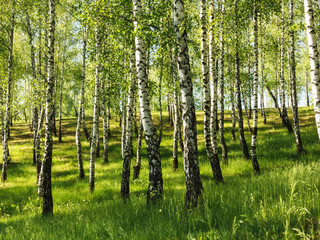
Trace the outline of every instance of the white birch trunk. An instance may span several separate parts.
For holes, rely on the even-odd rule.
[[[193,92],[193,88],[190,68],[186,27],[185,25],[184,0],[174,0],[174,29],[177,37],[178,53],[178,71],[180,79],[180,85],[181,95],[183,128],[184,138],[184,166],[187,190],[186,193],[186,207],[189,209],[198,204],[198,198],[202,198],[203,192],[203,187],[200,175],[197,144],[197,136],[196,119]]]
[[[133,0],[133,10],[135,18],[134,24],[134,28],[137,33],[135,38],[136,54],[136,60],[137,76],[139,89],[140,111],[140,115],[142,119],[143,129],[144,129],[147,148],[149,163],[149,185],[147,195],[147,199],[149,200],[157,198],[161,196],[163,191],[163,183],[162,174],[161,161],[158,142],[158,137],[152,120],[150,108],[150,103],[148,93],[148,78],[146,66],[146,55],[145,44],[144,40],[141,36],[141,30],[139,26],[140,22],[136,19],[139,19],[142,13],[142,5],[141,0]]]
[[[307,34],[309,50],[310,66],[311,79],[312,87],[312,95],[315,114],[315,118],[319,139],[320,137],[320,89],[319,66],[319,54],[317,46],[317,38],[314,26],[314,20],[312,2],[311,0],[304,0],[305,20]]]

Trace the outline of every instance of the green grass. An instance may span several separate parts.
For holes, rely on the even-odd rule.
[[[222,166],[225,184],[215,185],[205,150],[203,136],[203,114],[197,112],[199,157],[201,175],[204,187],[204,204],[187,214],[184,204],[185,182],[181,154],[179,160],[179,169],[174,173],[171,168],[173,128],[169,126],[168,116],[164,113],[164,132],[161,149],[164,184],[163,200],[150,206],[146,206],[146,192],[148,184],[148,174],[147,153],[143,141],[142,162],[143,166],[139,180],[130,181],[131,201],[125,204],[120,199],[120,186],[122,166],[120,137],[122,131],[113,119],[111,126],[112,136],[109,140],[109,156],[110,164],[104,165],[100,157],[96,162],[96,188],[94,193],[90,194],[88,188],[89,160],[89,143],[82,137],[86,178],[82,181],[78,180],[75,134],[76,118],[63,119],[63,143],[59,144],[55,138],[53,154],[52,179],[54,206],[54,217],[41,217],[41,203],[37,195],[36,170],[32,163],[32,135],[24,122],[17,122],[12,129],[12,137],[9,142],[10,152],[12,160],[8,168],[8,181],[4,184],[0,184],[0,239],[298,239],[319,238],[320,202],[320,171],[319,152],[320,148],[312,108],[300,108],[301,133],[303,142],[308,154],[299,158],[296,153],[294,136],[289,134],[281,125],[281,121],[274,110],[267,110],[267,124],[263,124],[259,115],[258,147],[257,152],[262,174],[258,176],[253,175],[251,162],[242,159],[240,144],[231,140],[230,111],[226,116],[226,141],[229,152],[229,166]],[[246,137],[249,147],[251,139],[246,127]],[[158,125],[158,114],[154,112],[154,120]],[[136,139],[132,146],[136,147]]]

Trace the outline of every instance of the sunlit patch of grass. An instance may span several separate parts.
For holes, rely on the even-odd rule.
[[[4,184],[0,184],[0,239],[157,239],[290,239],[313,238],[319,235],[320,203],[319,152],[320,148],[312,108],[300,108],[300,114],[302,139],[308,154],[303,156],[297,156],[293,134],[289,134],[283,126],[276,110],[267,108],[267,125],[263,123],[259,114],[259,124],[257,152],[262,175],[258,176],[253,175],[251,160],[243,160],[238,137],[238,129],[236,129],[236,142],[231,139],[231,120],[230,111],[226,111],[225,136],[228,149],[229,165],[221,165],[225,183],[218,185],[214,182],[210,164],[206,155],[203,136],[203,112],[197,112],[199,161],[204,188],[204,203],[193,211],[187,212],[184,205],[185,189],[185,180],[181,153],[179,149],[179,167],[177,171],[172,171],[172,145],[173,128],[168,121],[168,114],[164,111],[164,131],[160,149],[162,162],[164,185],[163,201],[148,206],[146,202],[146,192],[148,185],[148,164],[145,140],[142,145],[142,166],[140,178],[134,181],[130,180],[130,201],[125,203],[121,200],[120,193],[122,168],[121,147],[121,130],[114,118],[111,122],[111,137],[109,141],[109,164],[103,164],[102,153],[103,146],[101,141],[101,157],[96,160],[96,185],[95,192],[91,194],[88,189],[89,175],[89,144],[82,134],[82,139],[85,179],[79,181],[75,139],[76,117],[63,119],[63,142],[58,144],[58,139],[54,137],[52,176],[52,184],[54,203],[54,217],[41,218],[41,202],[37,195],[36,170],[32,163],[32,142],[33,136],[25,122],[15,123],[12,129],[12,137],[9,142],[11,161],[8,167],[8,181]],[[245,121],[245,136],[250,150],[251,136]],[[159,126],[158,113],[153,113],[154,125]],[[133,134],[133,148],[136,153],[136,136]],[[92,119],[87,118],[88,130],[92,125]],[[135,164],[135,156],[131,165]]]

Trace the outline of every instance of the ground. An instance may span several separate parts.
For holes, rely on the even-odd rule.
[[[0,239],[293,239],[310,238],[319,239],[320,200],[320,170],[319,155],[320,147],[315,124],[313,110],[309,108],[299,108],[302,141],[309,154],[298,157],[294,139],[281,124],[281,120],[274,109],[267,109],[267,124],[263,124],[259,114],[257,151],[259,164],[262,172],[260,176],[253,175],[251,161],[242,159],[241,148],[238,141],[231,141],[231,121],[230,112],[226,112],[226,141],[229,152],[229,165],[222,167],[225,184],[215,185],[205,149],[203,135],[203,112],[197,112],[198,139],[200,168],[204,189],[204,203],[197,208],[187,213],[184,203],[185,183],[182,158],[179,154],[179,170],[172,172],[172,143],[173,129],[168,122],[168,115],[164,113],[164,134],[160,149],[162,162],[164,183],[164,192],[162,201],[146,206],[146,192],[148,184],[148,169],[146,149],[143,141],[141,178],[130,182],[130,202],[122,203],[120,196],[120,189],[122,165],[120,137],[121,129],[113,117],[111,124],[111,136],[109,140],[109,164],[102,164],[102,156],[96,160],[96,188],[93,194],[89,193],[89,145],[82,133],[82,142],[84,158],[85,179],[79,181],[75,140],[76,118],[64,118],[62,127],[63,135],[63,142],[59,144],[58,139],[54,138],[52,181],[54,208],[54,217],[41,217],[41,202],[37,196],[36,169],[32,164],[32,135],[26,122],[14,122],[9,143],[11,161],[8,167],[8,181],[4,184],[0,183]],[[250,134],[245,123],[247,145],[251,144]],[[153,113],[153,117],[158,128],[158,113]],[[136,146],[136,136],[134,135],[134,153]]]

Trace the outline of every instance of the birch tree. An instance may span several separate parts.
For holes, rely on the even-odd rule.
[[[11,14],[10,25],[10,27],[8,33],[9,37],[8,52],[8,72],[7,81],[6,98],[5,113],[4,117],[3,134],[2,138],[3,150],[3,160],[2,169],[1,180],[4,184],[7,178],[7,168],[9,153],[8,141],[9,135],[9,126],[10,122],[9,121],[10,113],[11,99],[12,83],[13,61],[13,42],[15,22],[15,13],[14,9],[15,5],[15,1],[13,1],[13,6],[12,4],[13,10]]]
[[[235,6],[235,70],[236,90],[236,96],[237,102],[238,116],[239,136],[240,143],[242,148],[242,152],[243,158],[248,159],[249,159],[249,153],[247,144],[244,133],[243,120],[242,108],[241,93],[241,89],[240,70],[239,49],[239,37],[238,16],[238,2],[239,1],[235,0],[234,4]]]
[[[39,181],[39,188],[38,190],[40,195],[43,199],[42,208],[42,214],[44,215],[53,214],[53,202],[51,184],[51,176],[52,154],[52,149],[53,143],[52,139],[54,119],[54,104],[53,100],[54,82],[54,55],[55,47],[54,49],[55,35],[55,0],[49,0],[49,20],[48,53],[48,74],[46,86],[46,110],[45,133],[45,144],[43,161],[42,163]]]
[[[100,18],[98,18],[96,24],[95,30],[96,50],[96,66],[95,77],[94,98],[93,120],[92,134],[91,138],[90,151],[90,169],[89,184],[89,188],[90,192],[93,192],[95,187],[95,163],[97,148],[97,142],[99,127],[98,129],[99,113],[99,94],[100,90],[99,87],[101,68],[101,33]]]
[[[84,99],[84,90],[86,74],[86,58],[87,38],[87,32],[86,27],[84,27],[83,32],[83,39],[82,60],[82,67],[81,84],[80,93],[79,106],[76,131],[76,135],[77,155],[78,161],[79,179],[83,179],[84,178],[83,159],[81,143],[80,137],[81,119],[83,117]]]
[[[148,77],[146,69],[146,56],[145,43],[142,37],[142,28],[141,24],[142,6],[141,0],[133,0],[133,10],[135,19],[134,24],[134,30],[136,33],[135,39],[136,55],[136,67],[139,90],[140,110],[140,114],[142,121],[146,141],[149,163],[149,185],[147,195],[147,199],[150,200],[155,199],[161,196],[163,191],[163,184],[161,162],[160,154],[159,149],[159,142],[155,127],[154,127],[151,115],[150,106],[150,102],[148,94]]]
[[[189,55],[188,51],[187,34],[185,23],[184,0],[173,0],[174,16],[174,30],[176,35],[178,50],[178,71],[180,79],[180,84],[182,103],[182,115],[184,139],[184,165],[186,184],[187,191],[185,200],[187,209],[190,209],[198,204],[198,199],[203,197],[203,187],[200,175],[198,156],[197,139],[196,119],[193,92],[193,88],[190,69]]]
[[[293,132],[292,127],[287,114],[287,110],[285,100],[285,87],[284,68],[284,30],[285,32],[284,25],[284,0],[282,0],[282,29],[280,47],[280,96],[281,110],[282,122],[284,126],[286,126],[290,134],[291,133]]]
[[[295,40],[294,25],[293,4],[293,0],[290,0],[290,5],[289,9],[290,17],[289,19],[291,28],[289,33],[290,35],[290,62],[291,75],[290,73],[291,96],[293,115],[293,120],[294,132],[297,150],[298,154],[302,154],[306,153],[306,152],[303,147],[300,132],[299,126],[298,107],[297,95],[296,82],[296,71],[295,50]]]
[[[253,93],[254,102],[253,111],[253,130],[252,135],[251,150],[251,154],[253,169],[255,174],[260,174],[260,170],[256,152],[257,137],[258,125],[258,72],[259,61],[258,36],[258,16],[257,1],[255,0],[254,7],[254,72]]]
[[[223,182],[223,178],[218,157],[218,155],[214,153],[211,142],[210,129],[210,115],[211,105],[210,90],[209,71],[208,56],[207,33],[206,14],[206,10],[207,0],[201,0],[200,5],[201,32],[201,59],[202,67],[203,95],[204,117],[204,134],[206,150],[211,166],[214,178],[216,182]]]
[[[310,71],[312,87],[312,95],[315,114],[315,118],[319,139],[320,137],[320,90],[319,67],[319,54],[317,46],[317,38],[314,25],[314,20],[313,9],[311,0],[304,0],[304,6],[305,20],[306,30],[308,41],[309,54],[310,64]]]
[[[219,78],[220,96],[220,121],[219,134],[220,142],[222,150],[222,160],[223,164],[228,164],[227,147],[225,142],[224,133],[224,86],[225,82],[224,71],[224,44],[225,46],[224,34],[225,8],[225,4],[224,0],[221,0],[221,11],[220,40],[220,70]]]

